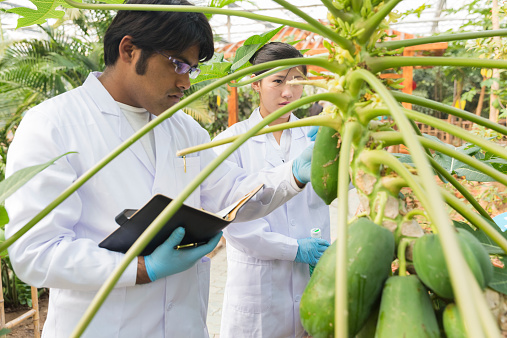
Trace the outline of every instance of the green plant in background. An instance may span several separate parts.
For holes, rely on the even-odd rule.
[[[303,23],[222,8],[146,5],[84,4],[66,0],[66,4],[87,9],[177,11],[233,15],[301,28],[324,36],[329,56],[279,60],[249,67],[247,61],[255,47],[245,47],[231,63],[218,56],[203,66],[203,80],[216,80],[166,111],[143,128],[73,183],[53,202],[0,247],[2,251],[27,231],[98,171],[140,137],[189,103],[225,84],[240,85],[251,84],[242,78],[261,69],[274,69],[263,76],[301,64],[320,66],[326,70],[321,81],[303,82],[325,88],[326,92],[305,97],[282,108],[244,135],[223,141],[233,142],[231,146],[198,175],[152,224],[126,254],[120,266],[100,290],[73,335],[80,336],[124,270],[206,176],[252,135],[303,125],[321,125],[314,148],[334,150],[312,163],[312,184],[320,189],[323,199],[339,198],[338,237],[333,247],[321,259],[335,264],[318,264],[301,302],[302,323],[313,337],[353,336],[362,330],[372,330],[377,337],[408,336],[438,336],[440,330],[436,318],[435,303],[441,307],[455,303],[462,321],[449,326],[448,331],[463,327],[469,337],[499,337],[499,329],[489,310],[481,289],[488,286],[506,294],[503,270],[492,269],[488,253],[507,253],[507,240],[480,205],[448,171],[459,169],[454,164],[446,168],[447,157],[458,161],[480,173],[506,185],[507,177],[496,161],[507,161],[507,153],[502,146],[428,115],[402,108],[399,102],[407,102],[463,118],[507,136],[507,128],[470,113],[444,104],[398,92],[399,84],[379,79],[378,73],[394,67],[411,66],[439,66],[507,69],[507,61],[458,57],[399,57],[400,48],[434,42],[465,40],[507,35],[507,30],[464,33],[397,41],[386,41],[385,27],[399,15],[391,12],[401,0],[321,0],[329,11],[330,26],[325,26],[284,0],[273,0],[300,17]],[[286,112],[315,101],[331,102],[322,115],[268,128],[264,127]],[[15,11],[22,16],[18,24],[27,25],[60,15],[57,10],[62,1],[44,2],[32,0],[38,9],[19,8]],[[413,121],[419,121],[461,138],[472,145],[458,150],[421,135]],[[364,213],[356,219],[347,220],[349,181],[357,187]],[[411,155],[410,166],[384,150],[389,145],[405,144]],[[407,210],[399,190],[407,186],[413,191],[423,210]],[[450,182],[470,204],[466,204],[436,184],[435,173],[440,180]],[[447,204],[469,221],[460,225],[449,218]],[[415,220],[422,218],[430,227],[433,234],[425,234]],[[399,263],[398,276],[388,277],[391,264],[396,259]],[[377,116],[392,116],[394,126],[378,122]],[[379,242],[362,240],[365,233],[378,233]],[[252,37],[250,46],[262,43],[265,35]],[[373,256],[380,264],[360,264]],[[183,152],[195,151],[218,144],[214,143]],[[439,160],[431,151],[443,154]],[[327,182],[337,182],[336,186],[327,186]],[[412,314],[402,321],[405,312]],[[396,299],[411,299],[400,303]]]
[[[5,304],[14,308],[20,305],[32,306],[31,293],[31,287],[23,282],[15,275],[6,250],[0,250],[2,291],[4,298]],[[46,163],[26,168],[15,173],[7,179],[2,179],[0,183],[0,243],[4,243],[5,239],[4,226],[10,221],[3,203],[7,197],[8,197],[37,174],[52,164],[60,158],[71,153],[67,153],[53,159]],[[43,291],[40,289],[39,294]]]

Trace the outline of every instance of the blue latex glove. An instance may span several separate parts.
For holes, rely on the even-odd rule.
[[[304,238],[297,240],[298,244],[298,250],[296,255],[295,262],[299,262],[304,263],[315,266],[320,258],[324,252],[330,245],[326,240],[318,238]]]
[[[151,281],[154,281],[161,278],[184,271],[190,268],[199,260],[214,249],[218,243],[222,235],[222,231],[207,242],[209,243],[197,247],[177,250],[173,247],[180,244],[185,234],[184,228],[180,227],[175,229],[168,239],[154,250],[152,254],[144,257],[145,265],[147,273]]]
[[[317,136],[317,133],[320,127],[321,126],[311,126],[311,127],[308,133],[307,132],[307,137],[310,138],[311,141],[315,141]]]
[[[304,184],[310,182],[311,176],[311,160],[313,151],[314,143],[309,146],[293,161],[292,170],[294,177],[300,182]]]

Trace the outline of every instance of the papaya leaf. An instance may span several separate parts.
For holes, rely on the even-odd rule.
[[[214,79],[221,78],[229,74],[229,71],[232,65],[230,62],[224,61],[226,62],[206,63],[200,66],[201,71],[199,75],[196,79],[191,79],[191,84],[193,84],[208,80]]]
[[[505,266],[505,256],[499,256],[498,258],[504,265],[504,267],[502,268],[496,266],[492,267],[494,272],[492,281],[489,283],[488,287],[496,291],[507,295],[507,269]]]
[[[472,235],[478,239],[489,254],[504,254],[504,252],[485,232],[480,229],[474,229],[467,223],[453,220],[453,223],[456,228],[460,228],[469,231]],[[504,238],[507,238],[505,233],[501,231],[499,227],[495,223],[490,221],[485,218],[482,218],[485,220],[500,233],[501,233]]]
[[[286,43],[294,46],[298,43],[304,40],[301,39],[300,40],[288,41]]]
[[[458,176],[465,177],[465,179],[469,181],[486,182],[491,182],[496,181],[496,180],[478,170],[477,169],[467,165],[464,165],[460,168],[456,168],[455,171]]]
[[[43,164],[33,166],[22,169],[16,172],[11,176],[6,179],[0,183],[0,203],[3,203],[7,197],[8,197],[32,178],[37,174],[48,167],[53,164],[62,157],[75,152],[68,152],[53,159]]]
[[[11,332],[11,330],[7,328],[4,328],[0,329],[0,336],[3,335],[5,335]]]
[[[35,9],[24,7],[19,7],[13,8],[8,10],[8,12],[16,14],[20,16],[17,23],[17,29],[23,27],[29,26],[37,24],[41,24],[45,23],[47,19],[55,18],[58,19],[62,18],[65,12],[60,10],[55,9],[60,6],[64,6],[65,2],[62,0],[30,0],[37,9]]]
[[[259,43],[258,44],[246,45],[240,47],[236,52],[232,67],[231,68],[232,71],[235,71],[239,69],[249,62],[250,58],[255,54],[255,52],[263,45]]]
[[[248,38],[241,47],[237,49],[234,59],[232,63],[231,71],[235,71],[239,69],[246,64],[259,48],[260,48],[275,36],[284,26],[281,26],[275,29],[264,33],[260,35],[254,35]]]
[[[0,226],[2,226],[2,228],[5,224],[9,223],[9,219],[8,214],[4,206],[2,205],[0,205]]]
[[[415,167],[415,165],[413,161],[411,156],[408,154],[398,153],[394,153],[391,155],[393,155],[401,162],[408,165]]]

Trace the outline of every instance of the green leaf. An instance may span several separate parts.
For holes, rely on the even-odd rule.
[[[460,168],[456,168],[455,172],[456,172],[457,175],[461,177],[465,177],[465,179],[469,181],[484,182],[493,182],[496,180],[480,171],[475,168],[471,167],[467,165],[464,165]]]
[[[8,197],[12,194],[32,178],[37,174],[51,165],[55,162],[62,157],[75,152],[68,152],[53,159],[43,164],[33,166],[22,169],[16,172],[11,176],[0,183],[0,203],[3,203],[7,197]]]
[[[453,220],[453,224],[456,228],[460,228],[469,231],[472,235],[478,239],[489,254],[504,254],[504,252],[485,232],[480,229],[474,229],[467,223]],[[507,238],[505,233],[501,231],[495,223],[490,221],[485,218],[482,219],[486,220],[492,226],[500,233],[501,233],[504,238]]]
[[[504,263],[504,267],[500,268],[495,266],[493,268],[494,273],[493,276],[493,280],[489,283],[488,287],[498,292],[505,294],[507,294],[507,270],[505,266],[505,256],[498,256],[499,260],[503,263]]]
[[[232,65],[230,62],[224,61],[226,62],[206,63],[200,66],[201,71],[199,75],[196,79],[191,79],[191,85],[204,81],[214,79],[221,78],[229,74],[229,71]]]
[[[0,205],[0,226],[2,226],[2,228],[5,224],[9,223],[9,219],[8,214],[4,206],[2,205]]]
[[[415,165],[412,159],[411,155],[407,154],[399,153],[392,153],[400,162],[406,164],[410,166],[415,167]]]
[[[34,4],[37,9],[35,10],[30,8],[22,7],[18,7],[7,10],[9,12],[17,14],[21,16],[18,20],[16,29],[17,28],[39,24],[45,23],[47,19],[54,18],[58,19],[62,18],[65,12],[60,10],[56,10],[57,7],[66,4],[63,0],[29,0]]]
[[[248,38],[241,47],[237,49],[235,56],[232,63],[231,71],[235,71],[245,65],[255,53],[255,52],[275,36],[284,26],[281,26],[275,29],[264,33],[260,35],[254,35]]]
[[[231,66],[231,71],[235,71],[245,65],[255,53],[262,45],[260,44],[255,44],[251,45],[244,45],[239,48],[236,52],[232,67]]]

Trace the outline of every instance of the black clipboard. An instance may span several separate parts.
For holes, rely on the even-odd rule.
[[[181,227],[185,228],[185,235],[180,245],[199,243],[206,242],[217,234],[235,219],[236,215],[243,205],[251,199],[264,185],[261,184],[235,203],[227,207],[217,214],[211,213],[201,209],[197,209],[183,204],[180,208],[173,216],[163,227],[160,231],[150,242],[141,253],[142,256],[151,254],[158,246],[164,242],[177,227]],[[141,209],[126,209],[115,217],[116,222],[121,226],[99,243],[99,247],[118,252],[126,253],[136,240],[165,208],[173,199],[158,193],[150,199]]]

